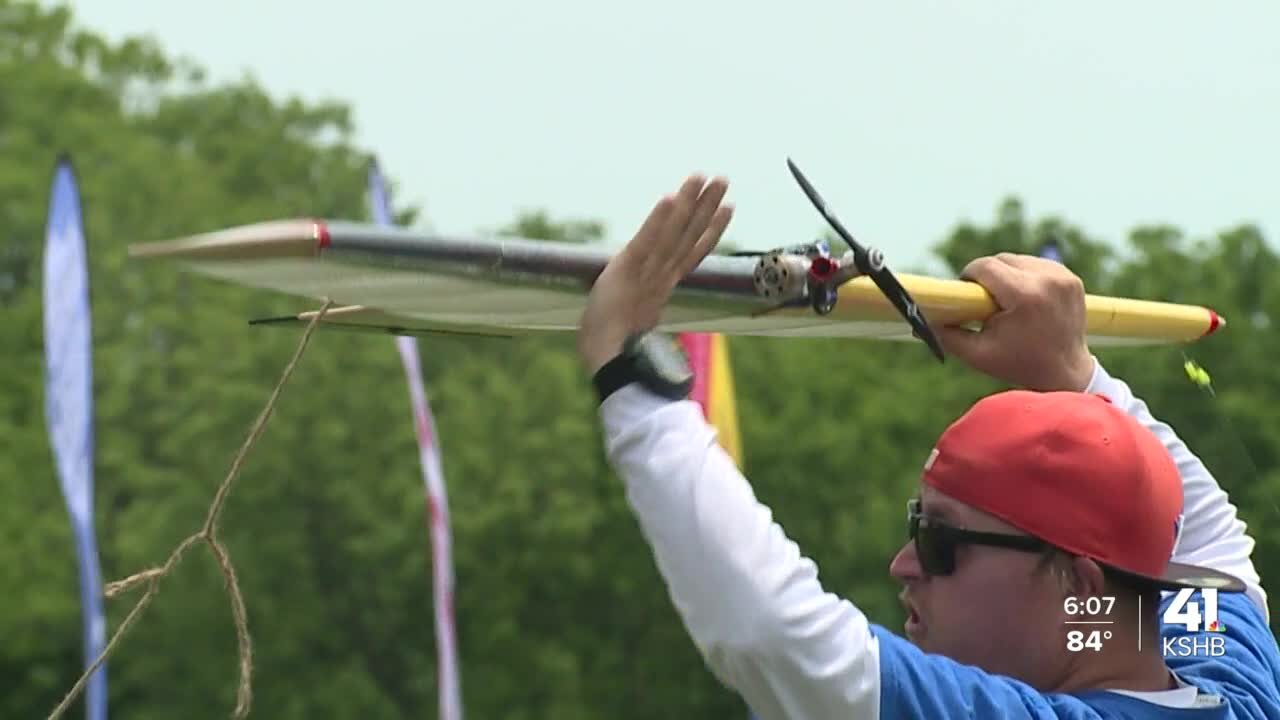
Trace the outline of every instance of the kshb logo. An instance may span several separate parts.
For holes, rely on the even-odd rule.
[[[1218,618],[1218,591],[1214,589],[1199,590],[1199,599],[1193,599],[1196,589],[1180,589],[1162,615],[1162,622],[1166,625],[1180,625],[1190,633],[1205,631],[1212,633],[1223,633],[1225,628]],[[1206,636],[1178,635],[1163,637],[1163,652],[1166,657],[1212,656],[1219,657],[1225,654],[1225,636]]]
[[[1192,594],[1198,591],[1189,588],[1185,588],[1178,591],[1172,602],[1164,612],[1162,618],[1164,624],[1184,625],[1188,632],[1198,632],[1202,630],[1213,632],[1221,632],[1225,629],[1218,620],[1218,591],[1214,589],[1200,589],[1200,600],[1191,600]],[[1203,606],[1203,615],[1200,613]]]

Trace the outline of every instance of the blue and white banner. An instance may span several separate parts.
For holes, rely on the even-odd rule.
[[[396,341],[408,383],[427,499],[427,516],[431,541],[438,673],[439,717],[443,720],[461,720],[463,715],[453,607],[454,583],[448,503],[436,428],[424,388],[416,338],[399,336]],[[378,167],[374,162],[369,169],[369,194],[375,223],[386,226],[394,225],[388,192]]]
[[[102,584],[95,538],[93,505],[94,487],[94,422],[92,337],[87,263],[78,185],[69,157],[58,158],[51,189],[44,259],[45,410],[49,436],[60,484],[68,509],[75,538],[83,611],[85,669],[104,651],[106,630],[102,604]],[[107,707],[105,662],[93,673],[86,688],[86,709],[89,720],[105,720]]]

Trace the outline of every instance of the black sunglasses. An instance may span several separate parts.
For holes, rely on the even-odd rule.
[[[1030,552],[1046,551],[1050,546],[1047,542],[1031,536],[984,532],[958,528],[922,514],[920,499],[913,499],[908,502],[908,536],[914,543],[922,570],[929,576],[947,576],[955,571],[957,546],[964,544],[992,546]]]

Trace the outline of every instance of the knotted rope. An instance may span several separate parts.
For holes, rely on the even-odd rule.
[[[208,546],[224,577],[229,594],[239,647],[239,683],[234,718],[243,718],[248,715],[251,699],[252,650],[244,602],[228,552],[218,537],[218,523],[227,498],[248,453],[262,432],[275,407],[281,391],[296,367],[316,328],[333,303],[327,299],[308,325],[291,359],[235,458],[227,475],[217,490],[201,529],[181,542],[162,566],[142,571],[119,581],[108,583],[105,588],[106,597],[111,598],[144,583],[147,589],[94,662],[81,676],[62,701],[49,716],[49,720],[60,718],[82,691],[92,675],[113,651],[124,634],[135,622],[157,593],[160,580],[171,571],[190,547],[202,541]]]

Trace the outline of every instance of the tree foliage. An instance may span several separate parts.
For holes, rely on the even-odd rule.
[[[91,265],[97,415],[96,514],[104,576],[110,581],[154,565],[200,524],[212,495],[299,338],[295,331],[249,328],[245,319],[305,309],[298,302],[126,259],[126,244],[281,216],[367,217],[364,181],[369,155],[354,144],[348,107],[272,98],[251,81],[209,86],[197,66],[170,58],[145,38],[113,43],[73,25],[70,11],[0,0],[0,209],[0,300],[7,326],[0,352],[0,540],[0,716],[41,717],[56,705],[83,667],[73,540],[58,487],[43,420],[40,261],[49,178],[57,151],[72,152],[82,185]],[[468,715],[487,718],[740,717],[741,702],[711,677],[688,640],[603,453],[593,398],[566,337],[480,340],[443,336],[422,341],[425,377],[442,444],[453,524],[462,679]],[[255,714],[276,718],[430,715],[435,707],[435,654],[424,496],[403,373],[392,343],[369,336],[322,332],[312,343],[234,490],[221,526],[245,595],[255,650]],[[856,600],[875,620],[896,627],[902,620],[886,565],[903,541],[903,505],[934,437],[973,400],[997,386],[952,364],[939,366],[919,346],[734,338],[731,343],[749,477],[787,530],[819,564],[827,587]],[[1093,291],[1210,304],[1231,320],[1228,330],[1187,350],[1214,372],[1217,396],[1210,398],[1182,378],[1180,350],[1098,351],[1209,460],[1260,541],[1256,559],[1266,579],[1277,575],[1277,418],[1267,403],[1280,389],[1267,354],[1280,350],[1268,324],[1279,310],[1277,258],[1254,227],[1240,227],[1194,242],[1168,226],[1135,229],[1124,257],[1061,219],[1030,220],[1011,198],[987,225],[959,225],[936,249],[955,272],[981,253],[1034,250],[1052,236]],[[131,717],[223,718],[235,703],[236,643],[221,576],[209,556],[198,551],[182,563],[108,665],[111,706]],[[604,235],[601,223],[530,212],[499,232],[592,243]],[[110,627],[117,627],[137,596],[108,601]],[[405,206],[396,215],[410,223],[418,210]]]

